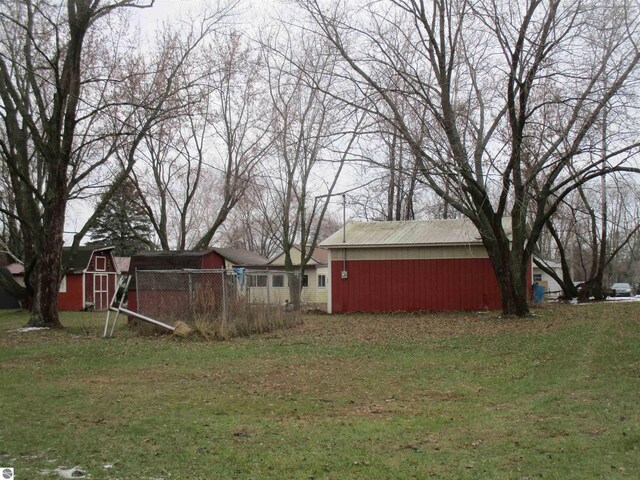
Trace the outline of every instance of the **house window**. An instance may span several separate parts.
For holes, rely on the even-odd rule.
[[[302,287],[308,287],[309,281],[308,275],[304,274],[302,278]]]
[[[249,278],[249,286],[252,287],[266,287],[267,285],[267,276],[265,275],[251,275]]]
[[[273,275],[272,280],[272,287],[284,287],[284,275],[277,274],[279,275]]]
[[[540,273],[534,273],[533,276],[533,282],[536,283],[542,282],[542,274]]]
[[[326,275],[322,274],[320,275],[318,275],[318,287],[323,288],[327,287],[326,286]]]
[[[66,293],[67,291],[67,283],[66,274],[62,279],[60,283],[59,289],[59,293]]]
[[[96,256],[95,259],[95,270],[98,271],[105,271],[106,269],[106,257],[102,256]]]

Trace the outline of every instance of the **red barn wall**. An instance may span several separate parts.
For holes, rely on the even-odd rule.
[[[206,269],[225,269],[225,262],[224,258],[215,251],[211,251],[202,256],[202,261],[201,268]]]
[[[444,259],[352,260],[346,261],[347,279],[341,279],[342,261],[332,261],[331,267],[332,313],[354,312],[408,311],[433,310],[431,311],[501,309],[501,298],[498,285],[489,258],[452,258]]]
[[[137,291],[135,290],[128,290],[127,293],[127,298],[126,300],[127,304],[126,308],[132,311],[137,312]]]
[[[64,311],[80,311],[84,309],[83,286],[83,274],[66,274],[66,292],[60,292],[58,295],[58,309]]]
[[[96,251],[91,257],[87,271],[91,272],[92,271],[96,271],[96,257],[98,256],[106,258],[105,267],[104,273],[110,272],[114,273],[117,271],[115,265],[115,261],[114,263],[113,257],[110,251]]]
[[[58,294],[58,308],[62,311],[82,311],[85,307],[85,302],[90,302],[95,303],[93,291],[94,287],[93,274],[91,273],[84,274],[84,293],[85,297],[83,297],[83,273],[68,273],[66,276],[67,285],[66,292]],[[108,304],[115,291],[116,281],[116,270],[114,261],[110,251],[97,251],[91,258],[88,268],[88,272],[95,270],[96,255],[106,257],[105,270],[97,273],[108,273],[108,300],[104,304]]]

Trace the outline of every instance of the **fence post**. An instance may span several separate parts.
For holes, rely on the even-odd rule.
[[[227,303],[226,280],[226,270],[223,269],[221,273],[222,277],[222,298],[223,302],[222,307],[222,322],[225,327],[226,327],[227,314]]]
[[[193,283],[192,274],[190,271],[188,274],[189,301],[189,309],[190,315],[194,315],[193,299],[194,295],[193,288]]]
[[[271,275],[268,269],[267,268],[267,272],[266,279],[267,277],[266,294],[266,312],[265,314],[266,320],[268,323],[270,316],[270,297],[271,279]]]

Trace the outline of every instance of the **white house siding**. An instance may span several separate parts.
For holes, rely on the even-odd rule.
[[[314,281],[316,285],[315,292],[315,299],[313,303],[318,304],[322,309],[326,308],[328,300],[328,294],[330,286],[330,275],[328,266],[323,266],[321,267],[317,267]],[[318,278],[319,275],[325,275],[325,286],[323,287],[317,286]],[[310,285],[311,283],[311,277],[310,279]]]
[[[537,283],[545,287],[545,298],[549,299],[553,299],[558,298],[562,291],[560,286],[551,276],[544,272],[539,268],[533,264],[532,272],[533,278],[533,284]],[[560,276],[562,275],[561,268],[551,265],[555,272]]]
[[[250,302],[255,303],[261,303],[284,304],[290,300],[290,293],[288,285],[288,277],[284,270],[269,269],[268,271],[261,272],[253,271],[248,275],[268,275],[269,288],[265,287],[251,286],[245,289],[248,293]],[[308,286],[302,288],[301,301],[303,305],[322,309],[326,308],[328,296],[329,282],[328,267],[322,267],[316,268],[315,266],[306,268],[305,275],[308,275]],[[283,287],[273,287],[273,277],[277,275],[283,275]],[[318,275],[325,274],[326,282],[325,287],[318,287]]]

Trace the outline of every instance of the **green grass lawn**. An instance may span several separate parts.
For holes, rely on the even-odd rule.
[[[166,337],[135,337],[122,326],[113,340],[99,339],[104,317],[98,314],[63,314],[64,331],[14,332],[27,321],[26,315],[0,311],[0,466],[15,467],[17,479],[57,478],[56,469],[78,466],[92,479],[232,479],[575,478],[640,478],[640,302],[576,306],[545,306],[528,319],[499,319],[496,313],[399,315],[309,316],[296,329],[224,342]]]

